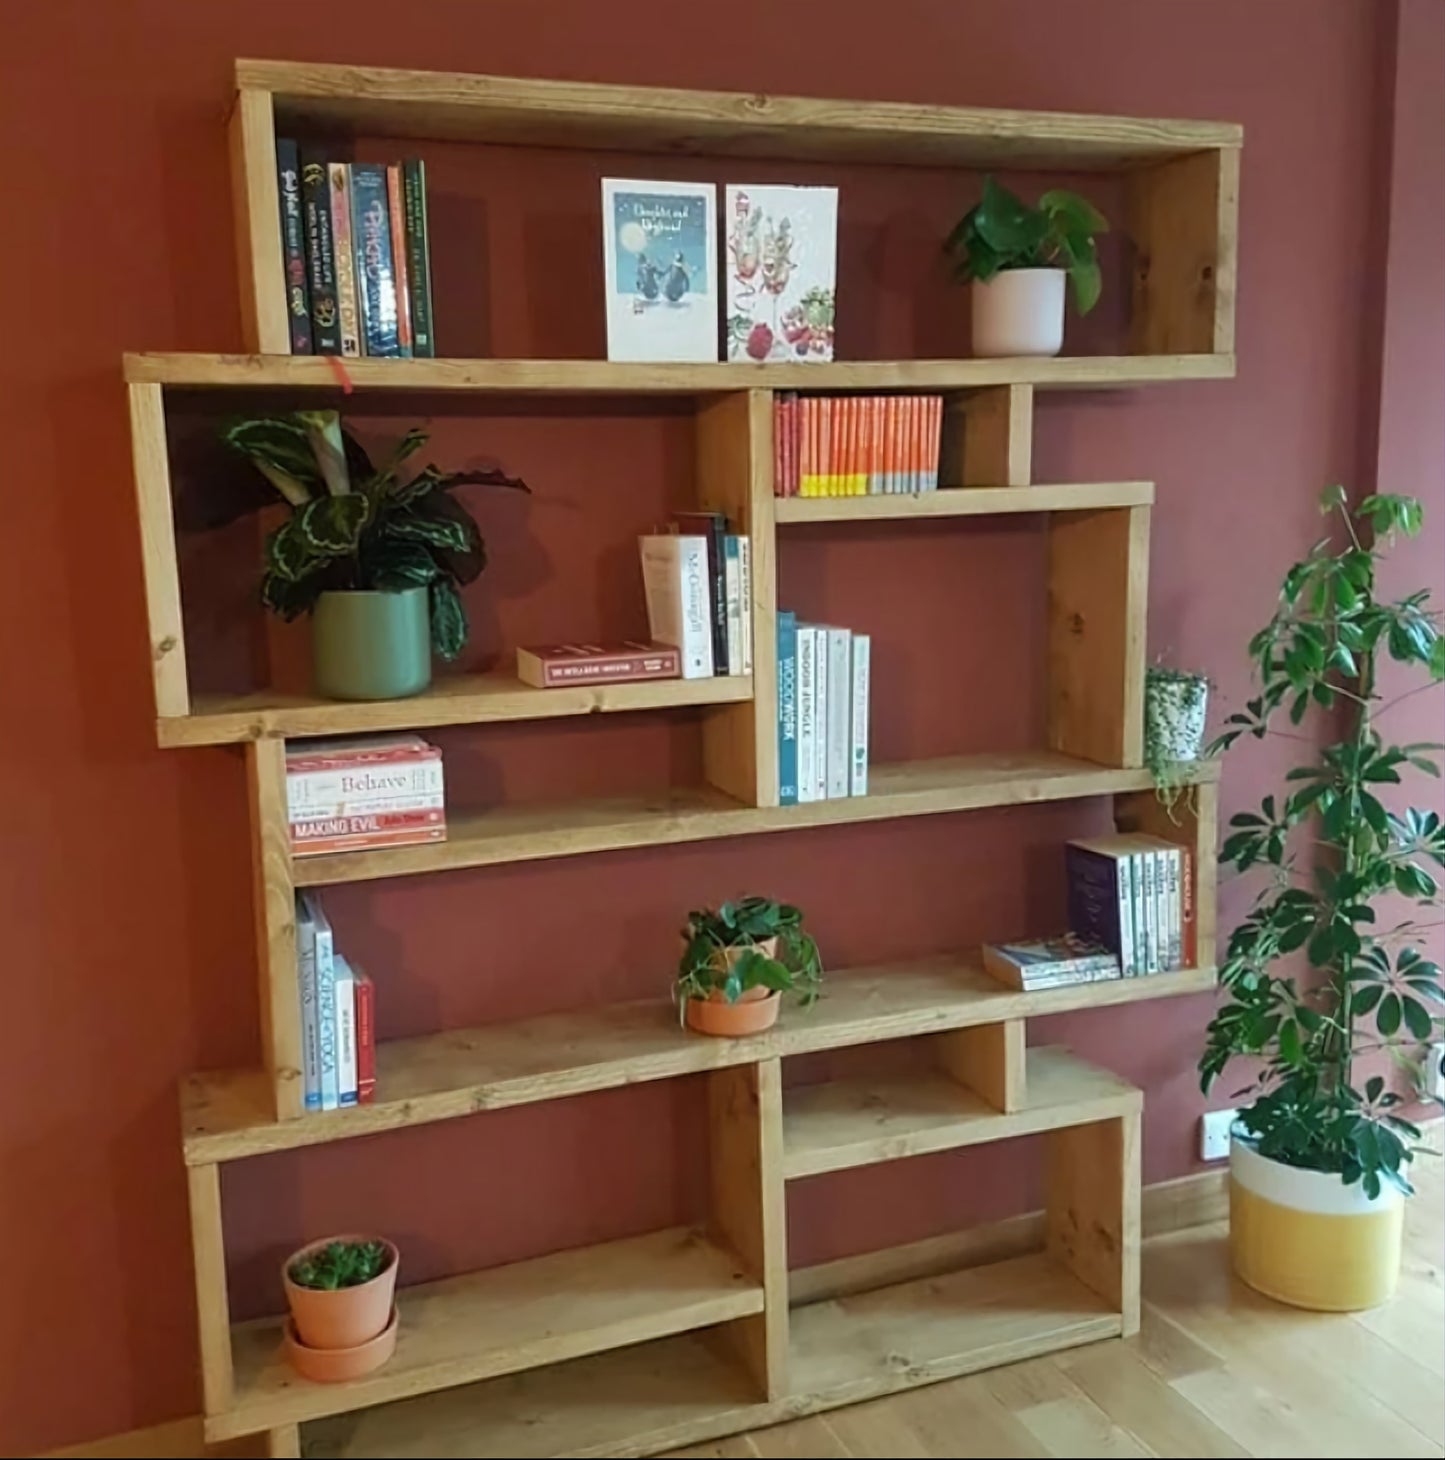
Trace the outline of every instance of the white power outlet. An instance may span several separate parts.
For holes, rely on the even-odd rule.
[[[1206,1112],[1201,1119],[1201,1158],[1205,1160],[1218,1160],[1229,1156],[1230,1131],[1237,1114],[1237,1108]]]
[[[1440,1101],[1445,1101],[1445,1069],[1441,1066],[1445,1058],[1445,1043],[1434,1043],[1427,1048],[1422,1094]]]

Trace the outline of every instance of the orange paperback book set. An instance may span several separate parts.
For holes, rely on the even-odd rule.
[[[774,495],[817,497],[920,493],[937,489],[942,417],[942,397],[921,395],[812,397],[783,392],[774,404]]]

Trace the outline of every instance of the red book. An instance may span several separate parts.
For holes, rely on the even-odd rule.
[[[773,399],[773,418],[772,422],[773,436],[772,448],[773,470],[773,495],[778,496],[786,495],[786,476],[784,448],[786,433],[786,397],[776,394]]]
[[[1199,956],[1194,856],[1192,848],[1181,844],[1180,892],[1181,948],[1181,966],[1185,969],[1198,968]]]
[[[386,167],[389,219],[392,244],[394,277],[397,300],[397,320],[398,342],[404,357],[413,355],[413,337],[408,276],[408,254],[405,225],[405,206],[401,164],[393,163]]]
[[[445,812],[441,808],[342,815],[294,824],[290,827],[293,856],[301,857],[347,851],[442,841],[446,839]]]
[[[678,648],[664,644],[629,641],[610,645],[575,643],[518,648],[517,653],[517,674],[523,682],[536,688],[550,688],[568,685],[680,678],[681,674],[681,656]]]
[[[785,448],[785,494],[789,496],[799,496],[800,484],[799,458],[800,454],[799,401],[797,393],[789,393],[787,397]]]
[[[355,974],[355,999],[358,1089],[357,1098],[359,1104],[374,1103],[376,1082],[375,1069],[375,992],[373,982],[369,976],[356,969]]]
[[[801,420],[799,434],[799,496],[818,496],[816,480],[817,469],[815,424],[816,412],[816,400],[804,397],[800,401]]]

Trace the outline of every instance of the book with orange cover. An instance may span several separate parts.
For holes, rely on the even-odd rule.
[[[939,486],[939,474],[941,451],[943,412],[943,396],[934,396],[933,403],[931,441],[931,478],[933,489],[937,490]]]
[[[291,824],[292,853],[297,857],[444,841],[446,837],[445,812],[441,809],[428,809],[343,815]]]
[[[773,396],[772,425],[772,466],[773,494],[778,497],[786,496],[784,456],[784,446],[786,431],[786,397],[780,393]]]
[[[823,496],[836,496],[838,492],[837,479],[839,452],[838,447],[838,432],[841,421],[841,414],[837,407],[839,403],[829,396],[821,399],[823,427],[823,463],[822,467]]]
[[[813,427],[814,399],[803,396],[797,400],[798,415],[797,436],[799,454],[798,473],[798,496],[811,497],[814,493],[815,480],[814,433]]]
[[[866,397],[854,397],[851,402],[853,427],[852,432],[852,446],[850,474],[852,495],[865,495],[867,491],[866,447],[867,419],[866,410],[868,401]]]

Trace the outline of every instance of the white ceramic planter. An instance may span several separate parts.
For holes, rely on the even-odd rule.
[[[1065,272],[1056,268],[1006,269],[987,282],[975,280],[972,285],[972,352],[976,357],[1057,356],[1063,344]]]
[[[1233,1266],[1242,1280],[1262,1294],[1290,1305],[1318,1311],[1351,1311],[1378,1306],[1391,1296],[1398,1280],[1405,1201],[1399,1190],[1386,1185],[1377,1198],[1370,1198],[1358,1183],[1347,1187],[1337,1174],[1300,1169],[1260,1155],[1251,1140],[1236,1127],[1230,1151],[1230,1238]]]
[[[1199,758],[1202,748],[1207,716],[1208,682],[1203,676],[1191,676],[1151,670],[1146,676],[1145,715],[1146,761],[1151,765],[1193,761]]]

